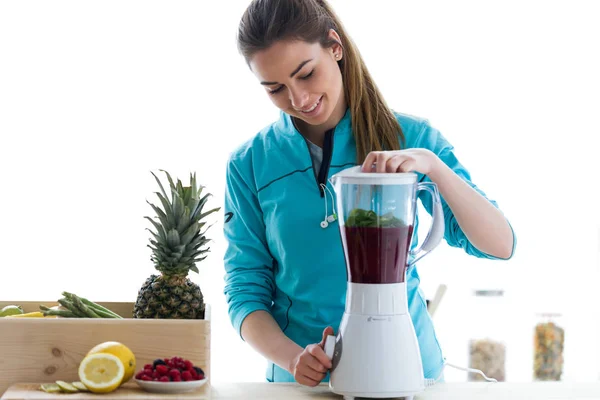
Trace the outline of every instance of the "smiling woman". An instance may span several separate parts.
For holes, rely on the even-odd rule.
[[[342,58],[342,47],[338,44],[339,36],[332,30],[329,35],[337,43],[330,49],[325,49],[318,43],[309,44],[303,41],[293,40],[277,42],[267,49],[256,54],[250,62],[250,66],[269,94],[273,103],[281,110],[297,118],[300,130],[306,133],[307,139],[319,146],[323,146],[323,135],[319,133],[335,126],[345,113],[346,105],[341,75],[336,61]]]
[[[228,163],[225,211],[229,216],[223,230],[228,243],[225,255],[225,292],[232,324],[244,340],[269,360],[267,375],[268,381],[295,381],[311,387],[328,378],[328,370],[332,366],[323,349],[325,337],[339,326],[344,310],[347,276],[335,205],[329,178],[346,167],[362,164],[364,172],[417,172],[420,181],[430,180],[438,185],[443,199],[446,228],[444,237],[450,245],[464,249],[469,254],[480,258],[503,259],[512,257],[515,243],[511,228],[496,204],[471,182],[469,173],[457,159],[450,144],[426,120],[392,111],[387,105],[365,66],[360,54],[330,6],[324,0],[253,0],[243,15],[239,25],[238,46],[248,66],[281,114],[280,119],[232,152]],[[409,310],[417,334],[425,378],[439,378],[444,365],[442,351],[419,287],[420,280],[416,267],[411,267],[406,278]],[[420,198],[426,210],[432,214],[432,198],[424,192]],[[414,237],[410,245],[415,248],[418,241]]]
[[[349,107],[353,116],[352,127],[354,132],[361,132],[357,137],[357,157],[360,162],[370,150],[399,149],[403,134],[396,119],[384,100],[351,38],[346,33],[342,23],[329,4],[324,1],[311,0],[307,1],[276,1],[271,4],[261,1],[252,2],[241,20],[238,38],[238,46],[253,72],[266,88],[274,104],[281,110],[296,118],[300,130],[313,144],[322,145],[324,132],[334,127]],[[261,22],[260,13],[267,9],[271,10]]]

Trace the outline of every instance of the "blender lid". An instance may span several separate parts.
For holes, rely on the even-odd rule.
[[[341,183],[354,184],[386,185],[413,184],[417,181],[417,174],[412,172],[408,173],[387,173],[365,172],[361,171],[361,165],[345,169],[332,176],[331,179],[334,184],[337,179],[341,179]]]

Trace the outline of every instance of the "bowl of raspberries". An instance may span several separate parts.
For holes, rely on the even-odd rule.
[[[160,393],[180,393],[193,391],[205,384],[207,380],[202,369],[194,364],[189,360],[184,359],[180,357],[173,357],[171,358],[157,359],[151,364],[146,364],[135,376],[136,383],[143,389],[149,392]]]

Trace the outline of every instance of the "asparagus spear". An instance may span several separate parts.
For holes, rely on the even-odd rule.
[[[58,303],[62,306],[66,308],[78,318],[87,318],[87,315],[81,312],[72,302],[68,300],[63,298],[58,300]]]
[[[66,318],[76,318],[79,317],[72,312],[68,310],[57,310],[46,307],[48,306],[40,305],[40,309],[44,315],[45,316],[51,315],[52,316],[58,316]]]
[[[68,298],[72,298],[76,297],[80,299],[82,303],[88,306],[89,307],[93,308],[94,311],[99,314],[98,311],[103,312],[108,315],[111,315],[113,319],[114,318],[122,319],[122,317],[121,316],[106,308],[85,298],[81,297],[78,296],[72,293],[66,292],[61,293],[66,297]],[[106,316],[108,317],[106,318],[112,318],[110,317]]]
[[[90,308],[83,304],[80,299],[76,296],[75,296],[71,298],[76,307],[88,316],[88,317],[93,318],[102,318]]]

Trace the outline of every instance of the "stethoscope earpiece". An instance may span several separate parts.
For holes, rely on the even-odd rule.
[[[322,220],[320,224],[321,228],[325,229],[326,228],[327,228],[329,224],[328,223],[326,220]]]

